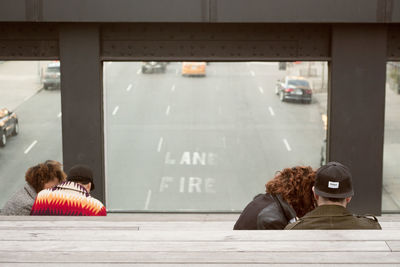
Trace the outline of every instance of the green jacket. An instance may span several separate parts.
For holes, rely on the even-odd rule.
[[[296,222],[293,223],[286,226],[284,230],[312,229],[316,229],[323,230],[330,229],[334,230],[351,229],[381,229],[380,225],[375,217],[372,219],[365,216],[360,216],[351,214],[347,209],[341,206],[337,205],[321,205],[301,218]]]

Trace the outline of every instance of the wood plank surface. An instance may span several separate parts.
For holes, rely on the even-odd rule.
[[[197,263],[208,264],[216,263],[231,264],[253,264],[257,263],[294,264],[333,264],[344,263],[349,264],[353,263],[360,264],[400,264],[400,252],[300,252],[245,252],[189,252],[185,253],[181,252],[110,252],[106,253],[102,252],[55,252],[51,251],[43,252],[6,252],[0,251],[0,263],[24,262],[33,263],[47,262],[48,263],[107,263],[111,264],[118,263],[164,263],[187,264]]]
[[[205,216],[198,220],[166,221],[150,221],[145,218],[141,221],[132,220],[129,216],[123,218],[84,218],[63,220],[59,217],[47,217],[46,220],[26,217],[22,220],[0,218],[0,266],[88,266],[130,265],[137,266],[174,266],[178,265],[193,266],[247,266],[251,265],[264,266],[310,266],[314,265],[337,266],[400,266],[400,223],[394,216],[383,222],[384,230],[333,230],[329,231],[319,230],[285,231],[280,230],[270,231],[231,231],[234,222],[227,220],[218,221],[210,220]]]
[[[400,252],[400,241],[388,241],[386,242],[389,247],[391,250],[392,251],[396,252]]]
[[[21,221],[25,220],[48,221],[48,220],[55,221],[120,221],[148,221],[152,222],[161,221],[171,222],[178,221],[216,221],[220,222],[224,221],[235,222],[238,218],[240,214],[238,213],[231,213],[227,214],[215,213],[206,214],[200,213],[108,213],[107,216],[98,217],[82,216],[0,216],[0,221]],[[399,218],[400,221],[400,215]]]
[[[209,242],[189,241],[185,242],[181,241],[166,241],[162,242],[158,241],[90,241],[63,241],[28,241],[24,242],[16,241],[0,241],[0,251],[13,251],[38,252],[42,251],[65,252],[136,252],[144,252],[148,251],[161,252],[212,252],[217,251],[221,252],[234,251],[239,252],[243,251],[250,252],[275,252],[277,251],[296,252],[337,251],[337,252],[356,251],[361,252],[382,251],[391,252],[385,241],[267,241],[251,242],[245,241],[237,242]]]
[[[171,222],[180,221],[193,222],[197,221],[201,222],[205,221],[230,222],[234,225],[240,214],[238,213],[212,213],[208,214],[196,213],[108,213],[108,215],[103,217],[77,216],[0,216],[0,221],[25,221],[23,220],[32,221],[32,220],[39,221],[132,221],[141,222],[139,221],[148,222]],[[400,222],[400,214],[385,214],[381,216],[377,216],[379,222]]]
[[[239,264],[235,263],[225,264],[195,264],[191,263],[190,265],[186,264],[182,264],[178,265],[179,266],[202,267],[241,267],[247,267],[251,266],[264,267],[305,267],[322,266],[317,263],[309,264],[266,264],[259,263],[255,264]],[[6,267],[7,266],[18,267],[70,267],[87,267],[88,265],[86,262],[81,264],[77,263],[72,264],[68,263],[7,263]],[[160,267],[177,267],[178,264],[150,263],[145,263],[147,264],[139,263],[103,263],[90,263],[89,267],[98,267],[121,266],[131,266]],[[333,264],[324,264],[323,266],[329,267],[347,267],[345,266],[352,267],[398,267],[398,264],[367,264],[365,263],[361,264],[351,263],[353,264],[339,263]]]
[[[69,241],[80,240],[84,241],[88,240],[113,241],[205,241],[213,242],[224,241],[294,241],[298,240],[311,241],[326,241],[331,240],[348,241],[400,241],[400,231],[394,230],[355,230],[347,231],[333,230],[329,231],[319,230],[287,231],[276,230],[254,231],[234,231],[232,230],[224,231],[143,231],[112,229],[104,229],[100,230],[94,229],[61,229],[52,229],[48,230],[44,229],[22,229],[18,230],[0,230],[0,241],[52,241],[62,240]]]
[[[118,228],[125,229],[132,229],[147,231],[161,230],[168,231],[182,230],[189,231],[197,230],[208,231],[232,230],[233,228],[234,222],[217,222],[213,221],[205,222],[194,221],[166,222],[147,222],[125,221],[98,221],[94,220],[88,221],[79,221],[79,224],[74,221],[50,221],[52,220],[44,221],[29,220],[19,221],[0,221],[0,230],[5,229],[42,229],[65,228],[81,229],[84,228],[109,228],[114,229]],[[400,230],[400,222],[382,222],[381,225],[383,229]]]

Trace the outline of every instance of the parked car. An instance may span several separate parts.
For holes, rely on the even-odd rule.
[[[200,76],[204,77],[206,74],[206,62],[183,62],[182,65],[182,76]]]
[[[17,135],[19,131],[18,119],[16,113],[12,112],[5,108],[1,108],[3,109],[0,109],[0,146],[3,147],[6,145],[7,141],[7,137],[11,136],[12,135]]]
[[[142,67],[141,69],[143,74],[152,73],[165,73],[166,71],[167,63],[165,62],[147,61],[149,62],[142,62]]]
[[[59,88],[60,86],[60,62],[55,62],[48,64],[43,74],[42,78],[43,88],[46,90],[50,88]]]
[[[283,81],[278,81],[276,85],[275,94],[279,95],[281,102],[290,100],[303,102],[309,104],[312,100],[312,90],[308,81],[302,77],[294,77],[286,76]]]

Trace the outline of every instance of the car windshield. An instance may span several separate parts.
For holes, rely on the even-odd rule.
[[[1,119],[8,115],[8,110],[6,109],[0,109],[0,119]]]
[[[303,80],[289,80],[288,83],[288,85],[299,86],[309,87],[309,83],[307,81]]]
[[[58,67],[48,67],[47,72],[50,73],[59,73],[60,72],[60,68]]]

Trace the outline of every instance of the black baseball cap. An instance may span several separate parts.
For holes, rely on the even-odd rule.
[[[93,180],[93,172],[91,168],[89,166],[80,164],[79,165],[75,165],[69,170],[67,180],[70,181],[81,182],[85,184],[89,183],[90,181],[91,185],[91,191],[93,191],[95,187]]]
[[[342,164],[338,162],[330,162],[325,165],[319,168],[316,173],[316,179],[314,187],[314,190],[316,194],[323,197],[334,198],[345,198],[353,196],[354,194],[352,183],[352,177],[349,168]]]

